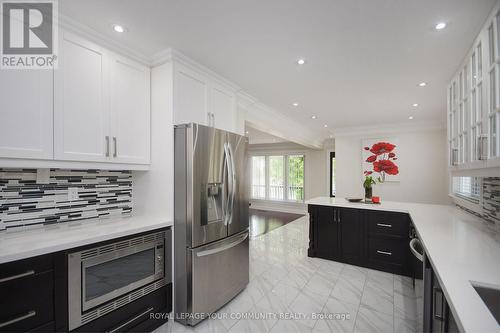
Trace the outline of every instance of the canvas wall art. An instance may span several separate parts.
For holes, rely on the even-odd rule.
[[[396,138],[382,138],[378,139],[362,139],[362,168],[364,175],[370,175],[382,182],[389,182],[400,181],[399,156],[399,140]]]

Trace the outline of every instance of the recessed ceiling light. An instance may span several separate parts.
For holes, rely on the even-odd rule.
[[[295,102],[296,103],[291,104],[295,107],[297,107],[299,104]]]
[[[305,64],[305,60],[303,59],[298,59],[297,62],[297,64],[301,65]]]
[[[114,27],[113,28],[115,32],[123,33],[125,30],[125,28],[123,26],[116,24],[112,26]]]
[[[415,118],[413,116],[408,116],[410,117],[407,119],[412,120]]]
[[[445,28],[446,28],[447,24],[443,22],[438,22],[440,23],[436,24],[435,29],[437,30],[441,30]]]
[[[324,124],[324,127],[327,128],[329,126],[326,124]]]
[[[249,134],[249,131],[244,132],[247,134]]]
[[[426,82],[422,82],[418,84],[420,85],[418,86],[422,87],[425,87],[427,85]]]
[[[411,105],[414,107],[418,107],[418,103],[415,103]]]
[[[330,138],[333,138],[333,135],[329,135]]]
[[[313,116],[312,114],[311,119],[316,119],[317,118],[314,114]]]

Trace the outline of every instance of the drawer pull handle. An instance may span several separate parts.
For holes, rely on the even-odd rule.
[[[391,228],[392,226],[391,224],[377,223],[377,226]]]
[[[27,276],[34,275],[35,273],[35,271],[34,270],[30,270],[23,273],[19,274],[4,278],[0,279],[0,283],[6,282],[12,280],[13,280]]]
[[[377,250],[377,253],[390,256],[393,254],[390,252],[385,251]]]
[[[130,324],[138,319],[142,317],[154,309],[152,306],[145,311],[132,318],[124,323],[113,329],[109,331],[106,332],[108,333],[112,333],[116,332],[120,330],[124,327]]]
[[[0,328],[10,325],[23,320],[27,319],[36,315],[36,311],[32,310],[33,311],[30,311],[26,314],[13,319],[2,323],[0,323]]]

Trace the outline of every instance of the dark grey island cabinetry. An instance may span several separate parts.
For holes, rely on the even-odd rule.
[[[309,204],[308,209],[310,218],[309,243],[308,256],[313,257],[318,257],[403,275],[413,276],[411,253],[409,247],[410,218],[408,214],[404,213],[332,206],[314,205]]]

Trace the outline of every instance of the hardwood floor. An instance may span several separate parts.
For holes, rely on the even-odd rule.
[[[250,236],[253,237],[268,233],[270,231],[283,226],[290,222],[291,222],[305,215],[301,214],[296,214],[273,211],[260,210],[254,209],[249,209],[249,216]]]

